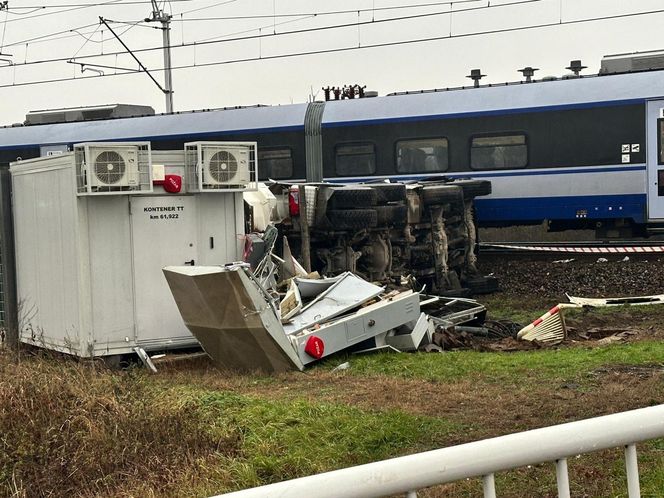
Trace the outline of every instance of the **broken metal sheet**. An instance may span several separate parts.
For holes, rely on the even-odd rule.
[[[280,372],[304,367],[283,331],[278,314],[270,303],[271,298],[252,276],[249,269],[240,266],[230,267],[202,267],[180,266],[163,268],[166,278],[186,326],[216,363],[225,368],[246,371]]]
[[[441,325],[446,327],[470,322],[482,319],[486,311],[486,307],[475,300],[464,298],[448,298],[436,296],[421,295],[422,301],[421,305],[424,312],[428,314],[435,325]],[[438,299],[433,298],[438,297]]]
[[[435,330],[435,326],[427,314],[421,313],[415,324],[409,323],[396,330],[394,335],[388,335],[385,340],[387,344],[401,351],[415,351],[425,344],[429,344],[432,340],[432,336]]]
[[[319,295],[341,279],[344,274],[335,277],[314,279],[310,278],[296,278],[294,279],[299,289],[301,296],[306,299],[308,298],[312,298]]]
[[[143,348],[139,347],[134,347],[133,349],[141,361],[144,365],[146,367],[153,373],[157,373],[157,370],[155,366],[150,357]]]
[[[283,326],[286,334],[293,334],[317,324],[321,324],[347,312],[378,296],[384,291],[384,287],[380,287],[366,281],[347,271],[327,290],[302,309],[301,313],[293,317],[292,322]]]
[[[586,298],[570,296],[566,294],[566,296],[571,303],[581,306],[599,307],[610,306],[637,305],[664,304],[664,294],[660,295],[629,297],[607,298]]]

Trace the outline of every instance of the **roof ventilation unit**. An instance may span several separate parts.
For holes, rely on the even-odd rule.
[[[525,81],[528,83],[532,82],[532,77],[534,76],[535,72],[539,70],[538,68],[534,68],[529,66],[526,67],[517,71],[521,72],[526,79]]]
[[[480,69],[472,69],[469,75],[465,76],[468,78],[472,79],[474,83],[474,87],[477,88],[480,86],[480,81],[483,77],[487,76],[486,75],[482,73]]]
[[[152,192],[151,171],[151,151],[149,142],[131,142],[129,143],[88,143],[76,144],[74,147],[77,177],[77,191],[79,195],[133,193],[141,193]]]
[[[582,70],[588,68],[582,64],[581,60],[571,60],[569,66],[565,68],[569,70],[573,73],[573,75],[569,75],[569,77],[580,77],[580,73]]]
[[[185,144],[185,164],[189,191],[244,191],[257,189],[257,144],[253,142],[194,142]]]

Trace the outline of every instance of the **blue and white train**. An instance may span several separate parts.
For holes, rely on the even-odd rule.
[[[259,145],[259,177],[293,181],[375,181],[381,179],[413,180],[428,177],[468,177],[492,180],[493,194],[475,201],[479,226],[503,226],[549,222],[550,229],[597,228],[602,236],[615,233],[624,236],[656,231],[664,226],[664,153],[661,140],[664,135],[664,70],[636,66],[639,70],[593,76],[397,94],[380,97],[277,106],[262,106],[135,117],[7,127],[0,129],[0,168],[20,157],[24,159],[71,147],[75,142],[151,140],[153,149],[179,149],[185,142],[201,140],[256,140]]]

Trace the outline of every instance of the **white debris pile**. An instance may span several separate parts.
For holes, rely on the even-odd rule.
[[[413,351],[430,344],[436,327],[442,325],[448,326],[482,320],[486,310],[474,300],[423,295],[406,288],[391,290],[367,281],[349,271],[331,278],[322,278],[316,273],[305,275],[300,267],[289,262],[290,256],[279,258],[272,254],[273,239],[266,254],[253,271],[247,263],[210,267],[166,267],[164,272],[185,324],[210,356],[222,367],[236,370],[276,372],[293,369],[303,370],[305,366],[342,350],[369,351],[385,349],[396,351]],[[276,273],[296,275],[277,284]]]

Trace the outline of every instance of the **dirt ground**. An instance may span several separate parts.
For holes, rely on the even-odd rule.
[[[498,278],[503,296],[528,300],[532,298],[564,299],[565,294],[584,297],[612,297],[654,295],[664,293],[664,259],[654,256],[648,257],[626,256],[621,254],[605,255],[591,255],[560,254],[543,256],[517,257],[487,254],[480,256],[480,270],[485,274],[492,274]],[[600,261],[601,257],[607,261]]]

